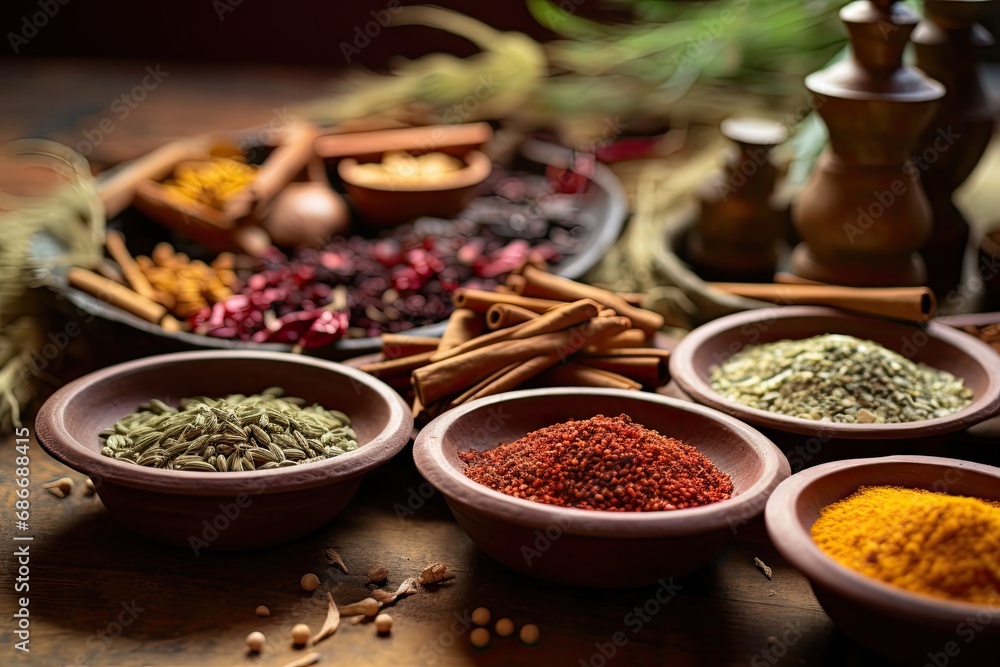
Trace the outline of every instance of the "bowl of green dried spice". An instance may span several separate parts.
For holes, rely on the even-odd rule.
[[[720,318],[690,332],[671,354],[670,372],[678,387],[694,401],[723,411],[773,434],[793,435],[777,444],[797,443],[801,450],[788,456],[813,464],[837,449],[825,446],[832,442],[886,440],[917,442],[961,430],[1000,413],[1000,359],[990,347],[974,337],[938,323],[916,325],[820,307],[781,307],[750,311]]]
[[[414,424],[408,407],[391,388],[371,376],[338,363],[283,353],[247,351],[201,351],[162,355],[120,364],[89,374],[61,388],[42,407],[36,420],[38,441],[47,452],[66,465],[89,476],[109,513],[128,529],[157,541],[201,551],[249,549],[284,543],[319,529],[347,507],[365,473],[389,460],[406,446]]]
[[[949,458],[921,456],[888,456],[826,463],[794,475],[778,486],[767,503],[765,519],[769,535],[780,554],[808,578],[818,601],[843,634],[897,665],[995,665],[1000,651],[1000,468]]]
[[[739,530],[760,514],[772,489],[791,472],[781,452],[758,431],[718,411],[651,393],[611,389],[562,387],[516,391],[476,400],[444,413],[421,430],[414,445],[414,460],[423,477],[443,494],[456,520],[482,550],[505,565],[532,576],[573,585],[614,588],[670,583],[670,578],[688,573],[712,561]]]

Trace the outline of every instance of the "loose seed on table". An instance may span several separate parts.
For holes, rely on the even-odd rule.
[[[73,480],[67,477],[65,477],[45,484],[44,483],[43,488],[60,498],[62,498],[69,494],[73,486]]]
[[[375,616],[378,612],[381,606],[379,602],[373,598],[369,597],[355,603],[346,606],[341,609],[341,613],[345,616],[353,616],[357,615],[370,616]]]
[[[311,640],[314,645],[329,636],[335,633],[339,626],[340,620],[340,612],[330,592],[327,592],[328,604],[328,613],[323,626],[315,636]]]
[[[284,665],[283,667],[308,667],[319,662],[321,658],[320,654],[316,652],[312,652],[294,660]]]
[[[317,575],[313,573],[307,573],[300,579],[300,584],[303,590],[310,592],[314,591],[319,587],[320,581]]]
[[[389,572],[385,566],[380,564],[368,570],[367,575],[369,582],[374,583],[382,582],[387,580]]]
[[[86,496],[90,496],[94,495],[96,489],[94,483],[92,479],[88,477],[85,482],[85,486],[84,495]]]
[[[291,635],[294,646],[304,646],[309,643],[312,634],[308,625],[301,623],[294,625],[291,631]]]
[[[270,616],[270,611],[268,607],[264,605],[259,605],[255,610],[255,614],[259,617],[266,617]]]
[[[393,625],[393,620],[391,616],[383,613],[376,616],[374,624],[378,633],[383,635],[389,633]]]
[[[495,631],[498,636],[504,638],[509,637],[514,633],[515,629],[514,623],[508,618],[500,618],[495,625]]]
[[[486,647],[490,642],[490,634],[488,629],[480,627],[473,630],[470,634],[470,640],[473,646],[480,648]]]
[[[533,624],[527,624],[521,628],[520,635],[520,640],[524,643],[530,645],[536,644],[540,638],[540,632],[538,627]]]
[[[444,563],[438,562],[429,565],[422,571],[418,579],[419,583],[424,585],[428,584],[437,583],[444,579],[447,571],[447,567]]]
[[[471,617],[473,622],[474,623],[479,626],[487,626],[491,617],[490,611],[484,607],[479,607],[474,610]]]
[[[325,554],[328,560],[333,564],[337,565],[345,574],[349,574],[348,569],[338,552],[332,548],[326,548]]]
[[[255,653],[260,653],[266,645],[266,639],[263,633],[255,631],[250,633],[246,638],[246,644],[249,651]]]

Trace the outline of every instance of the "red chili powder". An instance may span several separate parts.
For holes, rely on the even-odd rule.
[[[559,506],[608,511],[649,511],[681,509],[709,504],[730,498],[733,491],[732,479],[693,447],[635,423],[626,414],[611,418],[600,415],[581,421],[572,420],[535,431],[514,442],[481,452],[460,452],[459,457],[467,464],[464,471],[470,479],[511,496]]]

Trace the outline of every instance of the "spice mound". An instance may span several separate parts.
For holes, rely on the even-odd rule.
[[[702,506],[730,498],[734,490],[730,478],[693,447],[635,423],[625,414],[615,417],[598,416],[582,421],[573,420],[534,431],[516,441],[481,452],[471,451],[458,453],[466,465],[465,474],[474,481],[511,496],[548,504],[583,509],[626,512],[671,510]]]
[[[935,493],[922,490],[885,486],[881,487],[863,487],[849,497],[824,508],[811,530],[812,537],[820,548],[836,561],[862,574],[916,593],[953,600],[984,604],[1000,598],[1000,504],[975,498]]]
[[[352,451],[360,446],[346,414],[317,405],[304,407],[304,399],[283,396],[283,389],[274,387],[252,396],[234,394],[220,399],[197,397],[181,399],[179,410],[154,399],[100,434],[103,441],[102,454],[124,462],[164,469],[213,472],[268,470],[319,461]]]
[[[710,371],[711,388],[724,397],[754,408],[810,420],[827,420],[839,423],[903,423],[943,417],[959,411],[971,403],[973,393],[960,379],[948,373],[914,362],[874,342],[840,334],[828,334],[801,340],[784,340],[747,348]]]

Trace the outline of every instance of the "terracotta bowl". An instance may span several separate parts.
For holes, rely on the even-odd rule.
[[[112,516],[133,531],[165,544],[226,550],[245,549],[276,545],[305,535],[327,524],[348,504],[359,485],[363,474],[389,460],[407,444],[413,424],[408,407],[388,386],[366,374],[339,364],[301,356],[268,352],[206,351],[161,355],[113,366],[78,379],[57,391],[43,406],[37,418],[37,439],[45,450],[61,462],[94,479],[98,494]],[[326,461],[265,471],[212,473],[155,469],[117,461],[100,454],[99,432],[153,397],[175,406],[180,398],[199,395],[215,396],[256,392],[277,384],[289,394],[347,413],[361,445],[357,450]]]
[[[980,422],[1000,412],[1000,357],[991,348],[974,337],[934,322],[921,326],[857,315],[829,308],[807,306],[762,309],[727,316],[697,328],[681,341],[670,357],[670,372],[679,389],[699,403],[715,408],[751,424],[781,432],[819,437],[825,440],[850,439],[857,440],[923,438],[954,432]],[[975,394],[972,403],[962,410],[945,417],[900,424],[843,424],[826,421],[814,421],[748,407],[718,395],[709,385],[709,370],[748,346],[786,339],[802,339],[826,333],[845,334],[872,340],[909,358],[960,377]]]
[[[745,523],[761,512],[772,489],[790,474],[787,462],[774,445],[755,430],[717,411],[650,393],[606,389],[552,388],[518,391],[481,399],[449,411],[428,424],[417,437],[413,455],[420,473],[443,494],[457,521],[481,549],[507,566],[530,575],[567,584],[607,588],[642,586],[692,571],[713,559]],[[472,449],[481,451],[521,438],[529,432],[574,418],[585,419],[600,414],[615,416],[627,413],[634,421],[695,446],[733,479],[735,494],[730,500],[702,507],[674,511],[623,513],[566,508],[511,497],[466,478],[457,452]]]
[[[397,225],[424,215],[445,218],[450,218],[461,212],[476,195],[477,188],[492,172],[492,162],[488,156],[479,151],[470,151],[462,157],[467,166],[449,175],[448,180],[427,184],[421,183],[393,182],[382,185],[362,184],[356,180],[359,162],[350,158],[342,159],[337,166],[338,173],[353,204],[366,221],[376,226],[385,227]]]
[[[993,606],[956,602],[913,593],[870,578],[841,565],[824,554],[810,537],[811,528],[823,507],[847,497],[865,485],[895,485],[1000,501],[1000,469],[954,459],[918,456],[897,456],[872,459],[858,459],[828,463],[794,475],[778,486],[767,503],[765,518],[768,532],[779,553],[810,580],[817,599],[840,630],[859,643],[895,662],[910,665],[995,665],[1000,648],[1000,597]]]

